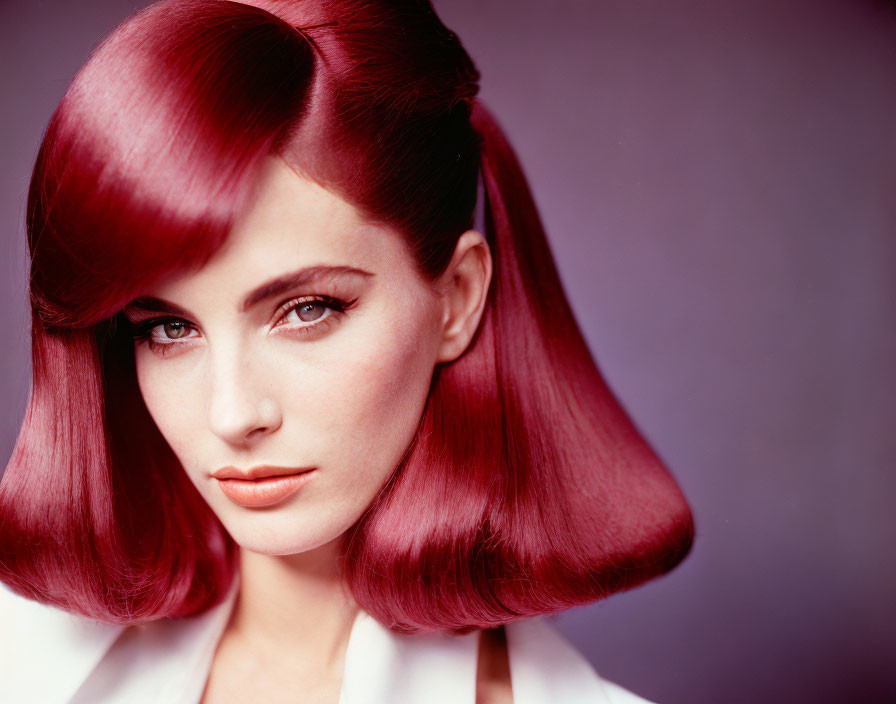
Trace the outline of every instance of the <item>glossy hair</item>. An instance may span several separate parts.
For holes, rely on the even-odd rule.
[[[472,227],[479,175],[484,186],[484,222],[495,268],[481,325],[462,357],[437,367],[420,427],[407,454],[366,512],[340,539],[345,579],[360,606],[394,630],[464,632],[592,602],[666,572],[688,553],[694,532],[690,510],[676,483],[605,384],[567,303],[526,179],[497,122],[477,98],[479,73],[454,33],[442,26],[428,0],[165,0],[143,10],[117,28],[95,49],[66,92],[48,125],[34,166],[27,207],[32,323],[33,377],[24,421],[0,486],[0,580],[26,597],[107,622],[135,623],[199,613],[222,600],[239,564],[237,546],[188,479],[144,406],[136,380],[132,340],[120,308],[163,277],[200,268],[217,250],[250,197],[264,156],[277,153],[298,171],[344,197],[369,218],[401,232],[421,273],[432,280],[445,270],[460,234]]]

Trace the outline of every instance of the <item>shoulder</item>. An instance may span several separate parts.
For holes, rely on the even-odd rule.
[[[0,646],[4,654],[17,661],[23,661],[33,645],[46,658],[47,648],[58,649],[60,654],[69,653],[74,657],[82,656],[86,651],[104,650],[125,626],[100,622],[24,597],[13,591],[4,583],[0,581],[0,621],[3,627],[0,631]],[[8,667],[10,661],[3,660],[0,665]]]
[[[67,701],[72,693],[99,661],[122,630],[123,626],[94,621],[24,597],[14,592],[4,583],[0,582],[0,701],[33,702],[43,704]],[[53,662],[53,678],[46,677],[47,662]]]
[[[511,675],[514,694],[525,696],[525,701],[552,704],[655,704],[600,676],[588,661],[557,628],[545,616],[509,623],[506,627],[510,660]]]
[[[212,649],[227,617],[235,591],[223,602],[198,615],[180,619],[162,619],[148,623],[127,625],[100,622],[22,597],[0,582],[0,701],[21,704],[71,704],[76,701],[94,704],[153,704],[158,701],[172,701],[193,691],[198,699]],[[52,663],[52,677],[47,677],[48,663]]]

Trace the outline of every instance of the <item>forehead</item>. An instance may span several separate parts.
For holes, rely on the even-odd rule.
[[[313,181],[299,175],[280,157],[268,157],[264,162],[252,205],[236,222],[226,242],[210,263],[230,258],[250,265],[254,257],[261,257],[269,265],[271,256],[293,260],[297,256],[306,264],[328,263],[332,260],[370,261],[378,258],[380,249],[388,249],[399,243],[391,231],[367,222],[353,205]]]

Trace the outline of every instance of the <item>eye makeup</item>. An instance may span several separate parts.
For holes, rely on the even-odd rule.
[[[297,337],[303,339],[316,339],[322,336],[336,324],[357,303],[357,297],[347,301],[333,296],[317,294],[290,298],[278,307],[276,321],[272,327],[279,334]],[[135,344],[146,343],[155,354],[164,357],[189,345],[190,340],[198,339],[198,335],[175,337],[168,337],[164,326],[177,326],[175,330],[196,331],[195,325],[182,318],[167,316],[154,316],[141,320],[129,320],[132,336]],[[302,315],[314,315],[318,309],[322,313],[311,320],[302,320]],[[161,337],[152,333],[158,328],[162,328]]]

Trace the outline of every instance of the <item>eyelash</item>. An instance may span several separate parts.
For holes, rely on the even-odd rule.
[[[343,314],[354,305],[357,300],[345,301],[326,295],[317,295],[292,298],[279,307],[280,314],[275,327],[279,326],[281,320],[295,310],[305,305],[316,304],[324,306],[330,313],[306,325],[292,327],[289,332],[284,334],[303,336],[315,335],[323,332],[327,329]],[[182,344],[178,340],[173,339],[168,342],[160,342],[153,340],[151,333],[156,327],[169,323],[182,323],[188,328],[193,327],[183,319],[171,317],[158,317],[132,324],[132,336],[135,343],[146,342],[150,349],[161,356],[166,356]]]

